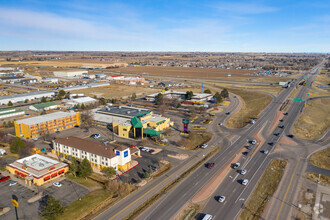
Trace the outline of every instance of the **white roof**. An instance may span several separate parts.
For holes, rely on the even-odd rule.
[[[45,122],[62,118],[70,116],[73,116],[77,113],[73,112],[63,112],[59,111],[61,112],[56,112],[44,115],[28,118],[16,121],[17,124],[23,124],[30,125],[39,124]]]
[[[58,161],[49,158],[38,154],[35,154],[30,156],[17,160],[18,163],[21,163],[25,165],[26,167],[30,167],[38,171],[52,166],[59,163]]]
[[[97,101],[96,99],[89,97],[82,97],[78,98],[74,98],[69,100],[71,101],[82,104],[83,103],[93,102]]]

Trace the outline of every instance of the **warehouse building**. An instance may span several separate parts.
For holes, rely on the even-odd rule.
[[[41,103],[29,106],[29,109],[35,111],[39,111],[37,112],[43,111],[57,109],[60,107],[54,102],[44,102],[46,103]]]
[[[36,91],[38,92],[33,92],[17,94],[5,96],[0,97],[0,104],[2,105],[6,105],[11,101],[12,103],[23,102],[26,100],[32,101],[30,100],[40,99],[43,97],[51,97],[55,96],[55,92],[47,91]]]
[[[95,99],[90,97],[78,97],[80,98],[76,98],[64,99],[63,101],[68,108],[72,108],[76,105],[80,105],[84,104],[85,106],[91,104],[98,102],[99,101]]]
[[[99,109],[93,111],[94,124],[98,125],[112,128],[113,132],[117,134],[118,136],[126,138],[142,138],[145,136],[154,136],[161,135],[161,131],[173,125],[169,118],[163,117],[161,115],[153,114],[153,112],[147,109],[133,107],[123,106],[106,106],[106,107]]]
[[[85,74],[88,74],[88,71],[86,70],[67,70],[65,71],[57,71],[53,72],[55,77],[68,78],[83,78],[81,77]]]
[[[171,90],[166,90],[168,91],[165,91],[148,95],[144,98],[148,101],[155,101],[155,98],[159,93],[163,95],[164,98],[169,99],[179,99],[177,100],[182,101],[186,100],[186,92],[183,92]],[[188,101],[199,103],[199,104],[203,104],[204,102],[212,100],[213,96],[212,94],[204,93],[194,93],[192,98]]]
[[[106,83],[94,83],[83,85],[70,86],[65,88],[60,88],[60,90],[63,90],[67,92],[67,91],[76,90],[85,89],[97,87],[109,86],[111,84],[104,82]]]
[[[36,154],[17,160],[10,164],[5,168],[12,174],[21,179],[25,180],[25,184],[30,186],[33,184],[40,186],[46,183],[54,180],[62,176],[68,172],[69,168],[68,164],[63,163],[49,158],[38,154]]]
[[[71,136],[64,138],[58,138],[53,141],[53,148],[52,152],[60,157],[64,157],[68,159],[72,157],[81,160],[86,159],[91,162],[91,166],[101,170],[108,167],[112,167],[116,169],[123,170],[128,170],[131,166],[131,154],[135,154],[139,155],[139,150],[136,148],[132,149],[123,146],[117,147],[106,145],[100,143],[76,137]]]
[[[80,112],[56,112],[48,114],[19,120],[14,122],[15,130],[15,134],[17,137],[34,138],[47,134],[55,133],[55,132],[71,128],[75,126],[79,126],[81,122],[80,117]]]
[[[12,117],[22,115],[26,114],[25,113],[25,111],[23,110],[16,110],[13,108],[7,108],[5,109],[0,109],[0,119]]]

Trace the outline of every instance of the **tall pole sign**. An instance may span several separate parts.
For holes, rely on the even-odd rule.
[[[182,119],[182,122],[184,126],[184,132],[188,133],[186,132],[188,132],[188,128],[189,120],[187,119]]]

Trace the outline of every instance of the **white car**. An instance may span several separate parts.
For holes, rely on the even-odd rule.
[[[219,123],[220,126],[224,125],[222,124],[224,123]]]
[[[11,183],[10,181],[9,186],[13,186],[17,184],[17,182],[15,181],[12,182]]]
[[[218,198],[218,202],[223,203],[225,201],[226,197],[225,196],[221,196]]]
[[[252,144],[254,145],[258,142],[256,140],[252,140],[251,143]]]
[[[235,169],[239,167],[240,165],[240,163],[236,163],[234,164],[233,165],[234,170]]]
[[[242,181],[242,185],[247,185],[249,180],[247,179],[243,179]]]
[[[246,169],[242,169],[240,172],[240,174],[244,175],[245,173],[246,175],[247,170]]]
[[[58,182],[54,182],[53,185],[57,187],[61,187],[62,185],[62,184]]]
[[[204,149],[208,147],[208,144],[204,144],[200,147]]]
[[[265,154],[268,154],[270,152],[267,150],[263,150],[264,155]]]

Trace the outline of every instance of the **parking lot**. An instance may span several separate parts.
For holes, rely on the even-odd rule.
[[[16,219],[14,207],[11,202],[13,195],[17,197],[18,199],[19,206],[17,210],[19,220],[20,219],[40,219],[40,212],[43,205],[44,205],[48,195],[51,195],[61,202],[62,205],[67,205],[80,198],[87,194],[89,191],[88,189],[80,185],[69,180],[65,179],[60,182],[63,185],[60,187],[51,186],[47,188],[41,187],[34,191],[30,189],[23,185],[17,184],[13,186],[9,186],[10,181],[16,181],[15,177],[14,179],[10,179],[0,183],[0,207],[10,207],[10,211],[1,216],[0,215],[0,219]],[[39,200],[29,204],[28,200],[32,198],[42,191],[44,196]]]

